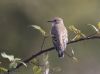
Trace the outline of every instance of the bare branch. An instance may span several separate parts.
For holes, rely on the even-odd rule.
[[[22,61],[26,63],[27,63],[32,60],[32,59],[37,57],[38,56],[42,55],[43,53],[51,51],[55,49],[56,48],[52,47],[38,52],[35,54],[34,54],[28,58]],[[86,40],[95,39],[100,39],[100,36],[90,36],[89,38],[89,36],[85,38],[81,38],[77,40],[71,41],[68,42],[68,45],[74,43],[75,43]],[[8,72],[9,72],[13,71],[17,69],[23,65],[21,62],[15,69],[8,70]]]

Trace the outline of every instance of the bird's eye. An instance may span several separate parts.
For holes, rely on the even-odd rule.
[[[57,20],[54,20],[55,23]]]

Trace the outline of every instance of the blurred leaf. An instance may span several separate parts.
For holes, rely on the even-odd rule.
[[[5,71],[3,72],[7,72],[9,70],[3,67],[0,67],[0,72]]]
[[[43,70],[44,74],[49,74],[49,69],[50,71],[49,66],[50,66],[49,63],[48,59],[49,57],[47,53],[45,54],[43,54],[43,63],[44,65]]]
[[[73,54],[70,56],[73,60],[73,61],[78,62],[79,62],[77,58],[76,58],[74,54],[75,54],[74,50],[72,49],[71,53]]]
[[[22,62],[24,61],[19,61],[17,62],[21,63],[26,67],[27,67],[26,63]]]
[[[74,56],[74,52],[72,48],[72,53]]]
[[[77,35],[71,40],[73,41],[77,39]]]
[[[10,59],[9,60],[9,61],[13,61],[14,60],[14,56],[12,55],[8,55],[4,52],[0,54],[2,55],[1,56],[4,58]]]
[[[46,61],[47,61],[49,57],[48,54],[44,54],[43,56],[43,60]]]
[[[37,66],[41,66],[39,59],[35,58],[31,61],[32,64]]]
[[[32,61],[32,62],[37,63],[37,59],[35,57]]]
[[[14,58],[14,61],[20,61],[22,59],[18,58]]]
[[[34,74],[42,74],[42,70],[41,67],[37,66],[34,66],[33,69]]]
[[[91,24],[87,24],[90,25],[92,27],[93,27],[94,30],[98,33],[100,33],[98,28],[95,26]],[[98,24],[98,26],[99,26],[99,25]]]
[[[12,68],[16,68],[18,64],[18,63],[22,63],[25,67],[27,67],[26,63],[25,63],[18,59],[19,60],[15,60],[10,63],[9,67]]]
[[[1,56],[4,58],[10,59],[9,60],[10,62],[9,67],[12,68],[16,68],[18,64],[18,63],[22,63],[26,68],[27,66],[23,61],[22,62],[20,58],[14,58],[14,56],[13,55],[9,55],[4,52],[0,54],[2,55]]]
[[[85,39],[86,35],[85,34],[81,33],[81,34]]]
[[[100,31],[100,22],[98,22],[97,27]]]
[[[72,57],[73,61],[78,62],[80,61],[75,57],[74,56]]]
[[[85,34],[84,34],[78,29],[74,26],[72,25],[73,26],[69,26],[69,29],[75,33],[77,35],[71,40],[75,40],[78,39],[82,37],[86,37]]]
[[[9,66],[9,68],[16,68],[18,64],[17,62],[11,62]]]
[[[72,40],[73,41],[80,38],[81,36],[80,35],[76,35]]]
[[[75,34],[80,33],[80,29],[79,31],[74,25],[70,26],[69,25],[69,29],[75,33]]]
[[[42,33],[43,36],[46,36],[46,32],[39,26],[35,25],[31,25],[32,27],[38,30]]]
[[[44,74],[49,74],[49,68],[48,66],[45,70]]]
[[[48,68],[49,68],[49,63],[48,58],[49,58],[48,54],[43,54],[43,62],[45,67]]]

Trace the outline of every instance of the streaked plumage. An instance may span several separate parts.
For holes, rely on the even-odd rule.
[[[68,41],[68,35],[66,27],[64,26],[63,19],[58,17],[56,17],[52,20],[48,22],[51,22],[52,24],[51,32],[52,38],[52,39],[54,46],[56,49],[58,53],[59,58],[60,57],[64,57],[64,51],[66,48]]]

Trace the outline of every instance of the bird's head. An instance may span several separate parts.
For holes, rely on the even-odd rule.
[[[58,23],[63,24],[63,19],[59,17],[55,17],[51,20],[47,22],[51,22],[53,24],[60,24]]]

